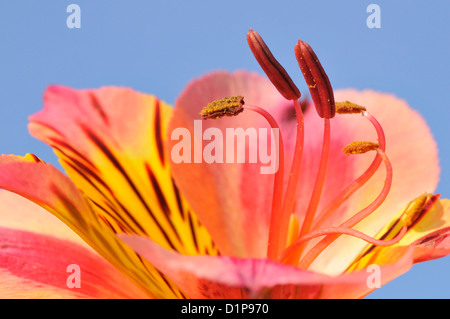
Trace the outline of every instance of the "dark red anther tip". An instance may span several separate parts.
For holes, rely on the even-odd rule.
[[[299,65],[309,89],[318,114],[321,118],[333,118],[335,115],[335,104],[333,91],[328,77],[315,53],[312,49],[309,44],[301,40],[299,40],[295,47],[295,54]]]
[[[253,30],[251,28],[247,34],[247,41],[251,50],[257,61],[264,71],[267,76],[283,97],[289,100],[296,100],[300,98],[301,94],[299,90],[286,71],[275,58],[259,34]]]

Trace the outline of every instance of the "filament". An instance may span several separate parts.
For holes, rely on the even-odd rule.
[[[340,225],[339,227],[350,228],[352,227],[375,211],[385,200],[390,190],[392,183],[392,166],[388,158],[385,153],[381,149],[377,149],[378,155],[380,155],[385,164],[386,168],[386,177],[383,188],[377,198],[370,204],[368,206]],[[318,255],[324,251],[332,242],[341,235],[328,235],[312,248],[308,251],[299,264],[301,268],[307,269]]]
[[[307,241],[317,237],[328,235],[347,235],[359,238],[373,245],[378,246],[390,246],[395,244],[399,242],[403,237],[407,231],[407,227],[402,227],[401,231],[393,238],[389,240],[379,240],[369,236],[357,230],[349,228],[341,227],[331,227],[329,228],[323,229],[312,232],[303,237],[299,238],[290,246],[284,251],[280,257],[280,262],[286,262],[292,254],[297,253],[296,250]]]
[[[290,214],[293,213],[296,193],[298,183],[300,174],[302,157],[303,156],[304,140],[304,121],[302,109],[300,104],[298,100],[293,100],[297,118],[296,140],[293,158],[292,161],[291,168],[288,180],[286,191],[282,208],[282,212],[280,224],[281,230],[282,232],[288,228]],[[282,249],[286,246],[286,236],[280,236],[279,248]]]
[[[382,161],[381,155],[377,154],[372,163],[362,175],[355,180],[349,185],[340,193],[336,197],[323,211],[314,222],[312,229],[319,229],[323,224],[348,198],[364,185],[365,185],[378,169]],[[386,141],[384,132],[379,122],[371,115],[367,112],[362,112],[363,116],[367,118],[371,122],[375,129],[378,137],[378,143],[381,149],[384,153],[386,146]]]
[[[284,145],[280,129],[274,118],[265,110],[257,106],[249,105],[245,105],[244,108],[260,114],[267,120],[272,129],[276,129],[280,131],[279,138],[275,142],[279,151],[278,156],[278,169],[274,176],[274,180],[272,204],[270,220],[268,248],[268,259],[276,260],[278,256],[279,246],[279,240],[281,233],[281,228],[280,228],[283,192],[284,162]]]

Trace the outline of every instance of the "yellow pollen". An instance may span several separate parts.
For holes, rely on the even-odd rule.
[[[344,101],[346,102],[339,102],[335,103],[336,107],[336,112],[340,114],[357,114],[366,111],[366,108],[363,106],[358,105],[350,102],[348,101]]]
[[[379,144],[371,142],[365,141],[356,141],[351,143],[343,148],[343,152],[348,156],[350,155],[361,154],[365,153],[369,151],[377,150],[379,148]]]
[[[294,243],[297,238],[298,238],[299,230],[299,222],[298,217],[296,214],[292,213],[290,216],[288,232],[287,237],[287,247]]]
[[[420,214],[428,199],[428,197],[425,193],[412,202],[404,213],[402,217],[401,216],[401,220],[404,226],[408,227],[414,223],[414,222]]]
[[[200,114],[203,119],[215,119],[220,118],[224,116],[234,116],[238,114],[243,111],[244,101],[244,96],[233,96],[231,97],[225,97],[219,100],[216,100],[210,103],[205,107],[201,110]]]

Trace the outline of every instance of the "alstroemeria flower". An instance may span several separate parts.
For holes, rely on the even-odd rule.
[[[314,100],[300,106],[298,93],[272,59],[255,33],[250,33],[249,42],[255,54],[268,69],[270,79],[248,72],[215,72],[191,82],[177,99],[174,109],[154,96],[116,87],[80,90],[59,86],[50,86],[44,94],[44,109],[30,118],[30,133],[53,148],[68,176],[33,155],[3,155],[0,159],[0,187],[6,190],[0,192],[0,297],[186,298],[241,298],[252,297],[295,298],[361,298],[377,288],[368,283],[368,267],[378,265],[381,285],[408,271],[414,263],[448,255],[450,246],[450,202],[432,194],[436,187],[439,173],[437,147],[424,120],[403,101],[392,95],[370,91],[340,90],[333,93],[308,60],[298,59]],[[261,163],[238,163],[174,162],[171,155],[178,140],[171,135],[178,127],[192,133],[190,142],[208,144],[201,135],[210,127],[225,132],[227,128],[271,128],[263,115],[246,110],[265,109],[281,130],[283,160],[276,175],[260,173]],[[244,96],[244,110],[238,116],[203,121],[200,137],[193,126],[202,108],[212,101],[231,96]],[[364,116],[335,114],[323,94],[342,102],[341,111],[358,109],[355,104],[365,106]],[[81,288],[67,288],[68,264],[80,265]],[[341,150],[350,143],[348,154],[358,152],[355,141],[372,141],[362,145],[377,152],[348,156]],[[254,145],[248,143],[236,151],[249,152]],[[318,84],[319,90],[315,92],[311,80]],[[71,228],[71,232],[51,214]],[[307,47],[299,45],[297,54]]]

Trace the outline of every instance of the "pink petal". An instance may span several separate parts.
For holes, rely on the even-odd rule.
[[[161,277],[149,264],[143,264],[141,259],[130,249],[117,239],[114,232],[93,213],[85,198],[75,187],[68,178],[51,165],[38,162],[30,162],[18,156],[4,156],[0,157],[0,187],[21,195],[38,204],[54,214],[74,231],[103,257],[129,278],[151,297],[162,296],[172,296],[177,290],[173,287],[166,287],[169,283],[166,279]]]
[[[75,290],[71,290],[48,285],[28,279],[23,278],[13,275],[8,271],[0,268],[0,283],[1,287],[0,294],[0,299],[63,299],[86,298],[90,297],[79,293]]]
[[[48,235],[56,237],[60,239],[68,240],[72,242],[80,245],[88,249],[91,249],[79,236],[52,214],[38,205],[23,197],[11,192],[3,190],[0,190],[0,227],[8,228],[31,232],[43,235]]]
[[[168,152],[180,141],[171,139],[172,132],[177,129],[188,129],[191,137],[192,154],[191,163],[175,163],[172,158],[171,165],[174,177],[182,192],[203,224],[208,230],[222,253],[227,255],[261,257],[265,255],[267,249],[268,221],[272,199],[273,175],[264,175],[260,173],[261,164],[251,164],[247,158],[245,164],[233,163],[219,163],[207,164],[201,156],[201,163],[195,163],[194,144],[203,138],[194,134],[194,121],[199,119],[202,126],[202,133],[209,128],[217,128],[222,132],[222,136],[226,138],[226,128],[270,128],[263,117],[250,111],[245,111],[237,117],[201,121],[199,111],[210,102],[228,96],[243,95],[246,104],[259,106],[265,108],[279,121],[289,105],[267,80],[259,75],[242,72],[230,73],[216,72],[195,80],[185,89],[177,100],[173,117],[168,129]],[[204,141],[203,146],[207,145],[210,141]]]
[[[240,298],[244,297],[313,298],[356,298],[363,297],[375,289],[368,286],[367,282],[371,273],[363,271],[332,277],[280,264],[264,259],[244,259],[224,257],[196,256],[185,256],[164,249],[150,240],[142,237],[125,235],[119,235],[120,238],[174,281],[192,298]],[[392,263],[381,268],[381,286],[408,270],[412,264],[412,249],[405,247],[398,247],[392,254]]]
[[[88,231],[82,228],[87,226],[81,222],[81,217],[76,213],[83,212],[89,212],[90,210],[85,200],[69,179],[53,166],[42,162],[33,162],[24,157],[12,155],[4,155],[0,157],[0,188],[16,193],[52,211],[57,213],[59,218],[69,225],[75,225],[82,233]]]
[[[142,298],[146,296],[119,272],[90,250],[66,240],[62,240],[55,237],[0,227],[0,291],[8,290],[4,295],[8,297],[19,298],[29,297],[68,298],[76,297],[91,298]],[[80,286],[70,288],[67,286],[75,282],[71,275],[76,273],[71,265],[79,266]],[[22,285],[17,285],[19,281]]]
[[[118,271],[105,261],[77,235],[68,227],[52,214],[28,200],[16,194],[1,189],[0,194],[0,265],[0,297],[7,298],[141,298],[146,296]],[[82,289],[69,289],[66,284],[67,277],[71,275],[66,268],[71,264],[80,265]]]

